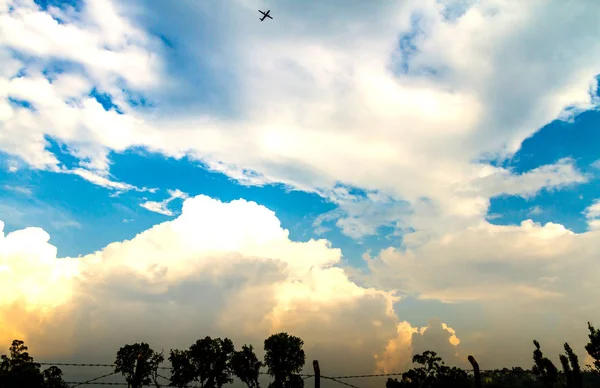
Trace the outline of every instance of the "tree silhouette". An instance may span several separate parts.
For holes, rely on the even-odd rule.
[[[594,368],[595,372],[600,374],[600,329],[596,329],[592,326],[590,322],[588,322],[588,327],[590,334],[588,335],[589,339],[589,343],[585,347],[587,352],[594,360]]]
[[[231,371],[244,383],[250,388],[260,388],[258,380],[260,369],[263,363],[259,361],[253,350],[252,345],[243,345],[241,351],[235,351],[231,357],[230,364]]]
[[[120,372],[125,377],[128,384],[131,388],[138,388],[149,385],[153,380],[156,385],[158,365],[163,362],[164,358],[163,354],[155,352],[147,343],[136,343],[132,345],[127,344],[119,349],[114,363],[116,373]]]
[[[189,350],[179,350],[175,349],[170,351],[169,361],[171,362],[171,370],[170,385],[179,388],[185,387],[195,380],[195,372],[189,354]]]
[[[429,350],[413,356],[412,362],[423,366],[414,368],[402,374],[401,380],[393,379],[389,379],[386,383],[386,388],[449,388],[458,387],[463,388],[470,387],[472,383],[466,371],[456,367],[449,367],[445,365],[443,359],[437,356],[436,352]]]
[[[577,355],[573,351],[569,344],[565,342],[564,347],[566,355],[560,355],[560,360],[563,367],[563,372],[565,377],[565,381],[568,388],[583,388],[583,383],[581,371]]]
[[[171,375],[171,386],[179,387],[183,387],[194,381],[199,382],[201,387],[206,388],[220,388],[224,385],[233,382],[229,365],[232,356],[234,352],[234,346],[232,341],[227,338],[223,339],[217,338],[213,339],[209,336],[198,340],[187,350],[171,350],[169,359],[171,363],[172,374]]]
[[[490,388],[541,388],[542,386],[541,382],[535,380],[531,374],[519,367],[509,369],[505,368],[485,372],[485,376],[486,382],[483,387]]]
[[[533,353],[534,365],[532,369],[533,373],[539,376],[544,386],[548,388],[552,388],[556,383],[558,379],[558,371],[550,359],[544,357],[542,351],[541,351],[539,342],[536,340],[532,340],[536,348]]]
[[[228,338],[222,339],[218,338],[212,339],[208,336],[198,341],[190,347],[189,355],[195,368],[196,376],[200,382],[203,388],[220,388],[225,384],[233,382],[229,368],[229,361],[234,351],[234,346],[232,341]]]
[[[302,348],[304,343],[300,338],[290,335],[287,333],[284,332],[272,335],[264,341],[265,359],[265,363],[268,368],[268,373],[275,379],[269,384],[269,388],[304,388],[304,380],[298,375],[304,366],[306,358],[304,351]]]
[[[42,372],[45,382],[44,388],[69,388],[68,384],[64,382],[62,377],[63,373],[61,369],[55,366],[51,366]]]
[[[0,364],[0,387],[5,388],[20,388],[24,387],[31,388],[65,388],[69,386],[62,380],[62,372],[58,367],[53,366],[41,372],[39,363],[35,363],[33,357],[31,357],[27,351],[28,349],[21,340],[14,340],[9,349],[9,355],[2,355],[0,358],[2,360]]]
[[[563,374],[565,378],[566,385],[568,388],[572,388],[574,384],[573,373],[570,366],[568,357],[564,355],[560,354],[559,357],[563,370]]]

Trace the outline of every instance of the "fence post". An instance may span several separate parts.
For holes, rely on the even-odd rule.
[[[320,370],[318,360],[313,360],[314,378],[315,384],[315,388],[320,388]]]
[[[473,367],[474,373],[475,387],[477,388],[481,388],[481,378],[479,366],[477,362],[473,356],[469,354],[468,359],[469,363],[470,362]]]

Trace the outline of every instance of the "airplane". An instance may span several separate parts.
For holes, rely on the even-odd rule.
[[[260,10],[258,11],[262,14],[263,14],[262,18],[260,18],[260,20],[261,22],[265,20],[266,17],[267,19],[267,17],[271,19],[274,19],[269,15],[270,11],[271,10],[266,10],[268,11],[264,12]]]

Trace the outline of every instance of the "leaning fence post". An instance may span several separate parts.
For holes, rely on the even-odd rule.
[[[481,378],[479,366],[477,362],[473,356],[469,354],[468,359],[469,363],[470,362],[473,367],[475,384],[475,388],[481,388]]]
[[[320,370],[318,360],[313,360],[314,378],[315,384],[315,388],[320,388]]]

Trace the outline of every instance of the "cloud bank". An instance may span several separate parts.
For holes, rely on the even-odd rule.
[[[145,340],[158,349],[182,348],[206,335],[231,337],[239,346],[250,342],[261,350],[263,340],[274,332],[287,331],[304,338],[309,359],[319,359],[331,374],[342,374],[354,370],[369,373],[382,368],[392,369],[407,365],[411,356],[409,339],[404,356],[382,361],[389,352],[389,343],[412,332],[413,328],[395,315],[393,304],[397,299],[391,292],[361,287],[349,280],[344,270],[337,266],[342,254],[325,240],[291,241],[272,211],[254,203],[241,200],[223,203],[205,196],[198,196],[184,201],[182,214],[175,219],[155,226],[126,241],[112,243],[100,251],[78,258],[58,258],[46,232],[38,228],[29,228],[2,235],[0,242],[0,282],[1,286],[0,313],[3,325],[0,331],[0,344],[6,349],[14,337],[26,340],[34,354],[46,360],[69,359],[110,362],[121,345]],[[339,351],[349,356],[340,360]]]

